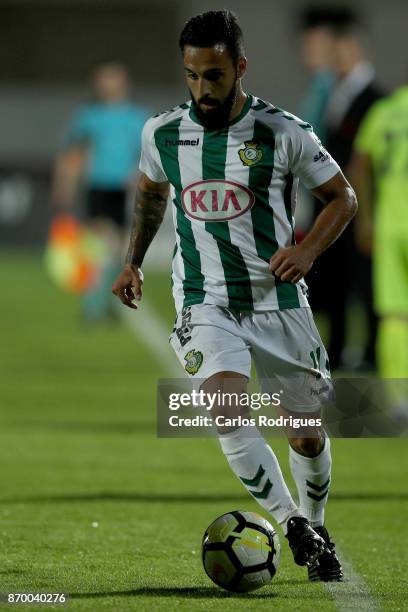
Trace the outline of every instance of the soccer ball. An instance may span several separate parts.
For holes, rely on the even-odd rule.
[[[275,574],[280,560],[280,543],[276,532],[269,522],[256,513],[243,511],[232,511],[217,518],[207,529],[203,537],[202,546],[202,558],[205,571],[213,582],[224,589],[235,592],[248,592],[261,587],[269,583]]]

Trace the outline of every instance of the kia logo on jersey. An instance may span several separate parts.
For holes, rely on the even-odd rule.
[[[204,221],[227,221],[238,217],[246,212],[253,206],[255,199],[254,194],[247,187],[235,182],[220,180],[206,180],[193,183],[185,188],[182,192],[182,202],[183,208],[187,215],[194,219]]]

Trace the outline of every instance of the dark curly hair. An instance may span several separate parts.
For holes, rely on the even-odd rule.
[[[181,33],[179,41],[179,46],[182,53],[186,45],[203,48],[210,47],[219,44],[224,44],[229,51],[233,61],[236,65],[245,54],[242,31],[235,14],[229,10],[225,9],[223,10],[206,12],[193,17],[186,23]]]

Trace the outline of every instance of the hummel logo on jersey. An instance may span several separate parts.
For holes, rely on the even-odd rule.
[[[170,139],[166,138],[165,142],[165,146],[198,146],[199,144],[199,138],[193,139]]]
[[[323,162],[330,158],[328,152],[323,149],[319,151],[318,155],[315,155],[314,157],[314,161],[316,162],[321,161]]]
[[[181,194],[183,208],[186,214],[191,218],[203,221],[227,221],[243,214],[253,206],[255,197],[251,190],[246,186],[230,181],[210,179],[194,183],[186,187]]]

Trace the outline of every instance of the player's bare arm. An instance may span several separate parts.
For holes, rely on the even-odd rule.
[[[270,260],[270,269],[280,280],[295,283],[302,279],[311,268],[316,258],[322,253],[340,236],[357,211],[357,200],[354,191],[341,172],[340,172],[331,179],[311,191],[325,206],[317,218],[312,228],[302,242],[297,245],[279,249]]]
[[[130,240],[124,268],[112,286],[112,291],[120,300],[123,304],[133,309],[137,309],[137,305],[132,302],[135,300],[141,301],[143,278],[140,268],[148,248],[159,228],[164,216],[169,190],[169,182],[157,183],[150,180],[145,174],[141,174],[137,184],[135,202],[132,221]]]

